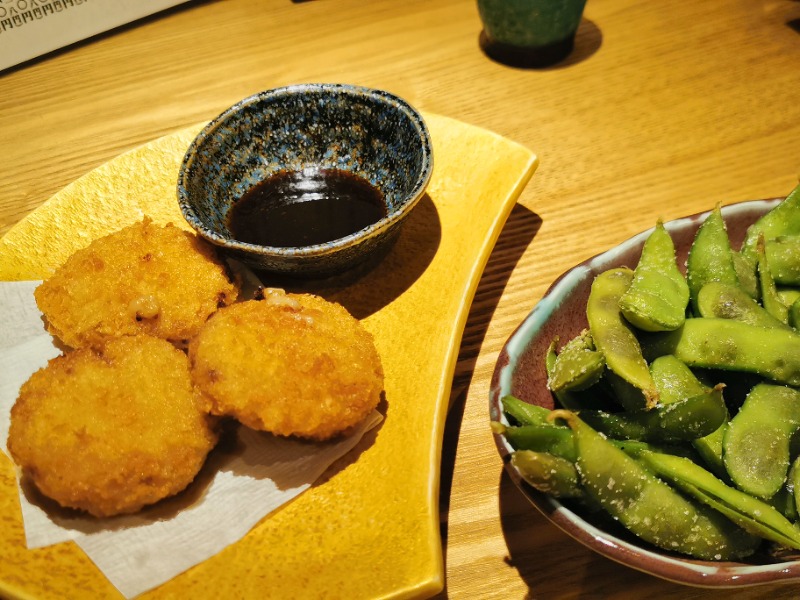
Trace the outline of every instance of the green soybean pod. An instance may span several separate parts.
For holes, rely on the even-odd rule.
[[[691,245],[687,261],[687,280],[690,291],[693,310],[697,315],[698,311],[697,301],[698,295],[703,286],[712,281],[719,281],[733,285],[739,285],[733,253],[725,224],[718,204],[700,226]]]
[[[739,285],[750,297],[756,300],[759,298],[758,286],[756,274],[756,263],[754,259],[739,252],[733,251],[733,261]]]
[[[772,240],[766,240],[765,251],[773,279],[778,285],[796,286],[800,285],[800,235],[782,236]]]
[[[576,458],[574,439],[572,432],[569,428],[547,424],[545,425],[530,425],[505,428],[502,432],[511,445],[516,450],[528,450],[547,453],[574,462]]]
[[[627,290],[633,278],[633,272],[625,266],[608,270],[596,277],[592,284],[587,303],[587,317],[591,334],[596,347],[604,355],[607,367],[621,378],[642,392],[644,407],[652,407],[657,401],[657,395],[648,366],[644,359],[636,336],[628,322],[624,319],[620,310],[620,299]]]
[[[548,424],[547,419],[551,411],[549,409],[528,403],[512,395],[506,395],[501,400],[503,412],[521,425],[541,425]]]
[[[577,412],[582,421],[609,439],[643,441],[648,441],[648,424],[642,419],[636,417],[652,411],[645,410],[613,412],[590,410],[582,410]]]
[[[755,386],[748,395],[738,413],[731,419],[723,440],[723,452],[725,467],[733,483],[740,489],[759,498],[768,499],[775,495],[785,483],[790,464],[790,444],[792,436],[800,427],[800,392],[788,387],[763,383]]]
[[[800,299],[800,287],[787,287],[783,286],[778,288],[778,294],[781,299],[787,306],[791,306],[794,302]]]
[[[618,375],[614,372],[607,368],[604,376],[601,382],[608,385],[613,402],[610,406],[596,408],[610,412],[617,412],[620,406],[626,410],[633,411],[643,409],[647,407],[646,401],[641,389],[636,387]],[[577,408],[587,408],[592,407],[589,405],[585,405]]]
[[[764,538],[792,548],[800,548],[800,531],[771,505],[727,485],[712,474],[684,457],[633,448],[636,458],[657,475],[723,515],[731,521],[752,535]],[[751,540],[754,549],[757,544],[756,540]]]
[[[767,312],[783,323],[788,324],[789,320],[789,310],[778,294],[777,287],[773,278],[768,260],[765,251],[765,243],[763,237],[759,237],[757,245],[757,269],[759,288],[762,304]]]
[[[552,392],[560,407],[576,410],[592,407],[596,408],[611,407],[615,404],[611,391],[605,378],[601,377],[598,384],[584,390],[561,390]],[[555,349],[558,340],[554,340],[549,346],[545,356],[545,366],[548,379],[553,378],[555,365],[558,358]]]
[[[798,513],[793,492],[789,490],[788,485],[784,485],[768,502],[772,506],[791,522],[797,521],[798,517]]]
[[[559,410],[551,413],[551,419],[564,419],[574,432],[578,458],[576,462],[581,484],[586,494],[597,502],[614,518],[640,538],[661,548],[707,560],[732,560],[751,555],[757,545],[757,540],[717,512],[691,501],[654,475],[651,471],[595,431],[571,411]]]
[[[518,471],[524,480],[536,489],[553,497],[566,498],[582,498],[584,494],[574,462],[547,453],[528,450],[519,450],[511,453],[511,463]]]
[[[721,389],[715,388],[697,395],[668,404],[657,404],[652,410],[626,411],[618,413],[610,413],[602,411],[582,410],[578,414],[583,421],[598,431],[612,438],[662,442],[691,441],[716,431],[727,419],[727,408],[722,397]]]
[[[697,302],[699,316],[707,318],[720,318],[736,320],[762,327],[779,328],[788,328],[787,324],[771,314],[739,286],[721,282],[710,282],[702,287],[698,295]]]
[[[764,215],[748,228],[741,250],[744,255],[749,256],[754,262],[757,252],[757,242],[760,234],[768,241],[782,236],[800,235],[800,184],[779,204]]]
[[[665,355],[654,360],[650,366],[651,372],[660,396],[661,404],[667,404],[710,391],[683,362],[671,355]],[[718,428],[708,434],[692,440],[692,445],[707,466],[717,475],[726,476],[722,455],[722,442],[724,433],[728,420],[728,414],[726,409],[724,419]]]
[[[800,298],[797,298],[789,307],[789,324],[796,330],[800,330]]]
[[[580,408],[582,404],[578,392],[573,392],[564,390],[560,390],[552,393],[563,408],[576,409]],[[559,339],[555,339],[550,344],[545,356],[545,366],[548,379],[548,387],[549,381],[554,375],[554,370],[558,357],[555,350]]]
[[[642,348],[645,355],[651,360],[663,355],[672,354],[690,367],[712,368],[755,373],[779,383],[800,387],[800,335],[792,330],[764,328],[733,320],[714,318],[693,318],[687,320],[680,329],[673,332],[652,333],[642,338]]]
[[[693,446],[706,465],[713,473],[719,477],[727,478],[727,472],[724,466],[723,451],[723,443],[724,437],[729,421],[729,415],[720,427],[713,432],[705,436],[692,441]]]
[[[639,452],[646,450],[657,452],[670,454],[684,457],[694,461],[697,459],[696,455],[692,449],[684,444],[672,444],[654,443],[637,440],[620,440],[608,439],[612,444],[621,449],[631,456],[636,457]]]
[[[794,505],[796,513],[800,513],[800,455],[793,462],[787,477],[787,484],[786,489],[792,496],[794,500]]]
[[[694,396],[702,394],[708,391],[709,387],[702,384],[687,366],[672,355],[666,355],[657,358],[650,363],[651,376],[659,393],[660,404],[670,404]]]
[[[620,300],[620,307],[625,318],[637,328],[647,331],[659,331],[674,330],[683,323],[689,299],[689,287],[677,265],[673,240],[660,219],[654,230],[645,242],[631,284]]]
[[[555,393],[566,391],[577,391],[584,390],[598,382],[602,376],[605,369],[605,360],[603,354],[595,349],[594,343],[589,332],[585,330],[565,344],[560,353],[556,355],[551,368],[548,368],[548,388]]]

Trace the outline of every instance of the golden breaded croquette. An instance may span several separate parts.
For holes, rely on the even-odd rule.
[[[213,414],[232,416],[247,426],[279,435],[325,440],[346,432],[365,418],[378,404],[383,387],[383,369],[371,335],[344,307],[310,294],[284,294],[278,290],[266,293],[264,300],[251,300],[223,308],[213,315],[188,347],[194,381],[211,400]]]
[[[46,318],[49,331],[65,344],[74,348],[100,342],[104,337],[147,333],[179,344],[193,336],[210,315],[220,306],[234,302],[238,294],[237,287],[231,283],[224,265],[217,257],[214,248],[197,237],[170,224],[162,227],[147,219],[94,241],[87,247],[74,253],[56,272],[35,290],[35,300]]]
[[[178,493],[192,482],[216,442],[215,419],[207,413],[207,402],[192,383],[187,356],[167,341],[146,335],[109,338],[102,347],[73,350],[52,360],[24,383],[11,412],[8,449],[25,476],[46,496],[66,507],[82,510],[99,517],[136,512],[144,506]]]

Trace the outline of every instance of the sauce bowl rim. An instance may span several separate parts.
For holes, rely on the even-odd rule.
[[[181,163],[178,176],[177,187],[178,200],[183,216],[201,237],[216,245],[245,252],[274,256],[293,257],[319,257],[331,254],[355,242],[376,237],[395,225],[420,201],[431,178],[433,169],[433,154],[430,133],[420,113],[406,101],[393,93],[380,89],[341,83],[300,83],[264,90],[253,94],[232,105],[206,124],[188,146]],[[411,190],[397,207],[371,225],[343,237],[326,242],[305,246],[271,246],[242,242],[208,227],[193,208],[186,185],[189,170],[199,155],[199,151],[209,138],[224,124],[235,118],[243,108],[259,103],[293,95],[317,94],[332,93],[351,98],[366,98],[391,107],[403,114],[413,126],[422,151],[421,169]]]

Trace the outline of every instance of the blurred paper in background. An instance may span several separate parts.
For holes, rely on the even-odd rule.
[[[187,0],[0,0],[0,70],[4,69],[97,34],[185,2]]]

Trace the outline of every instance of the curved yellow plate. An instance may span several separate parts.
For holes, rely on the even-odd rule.
[[[146,597],[294,598],[298,597],[375,598],[427,597],[438,592],[444,585],[438,509],[441,442],[457,354],[468,310],[484,266],[513,204],[535,169],[536,158],[528,149],[490,132],[441,116],[426,114],[434,148],[434,173],[426,195],[414,211],[393,250],[376,268],[348,286],[315,291],[344,304],[373,332],[386,372],[385,422],[329,475],[290,504],[261,521],[249,534],[217,555],[142,596]],[[71,253],[96,238],[149,215],[159,222],[171,221],[186,227],[174,198],[177,171],[185,149],[200,128],[200,124],[128,152],[75,181],[10,230],[0,242],[0,280],[38,279],[46,276]],[[65,543],[37,550],[26,549],[12,464],[0,453],[0,594],[24,598],[114,598],[120,595],[74,543]]]

